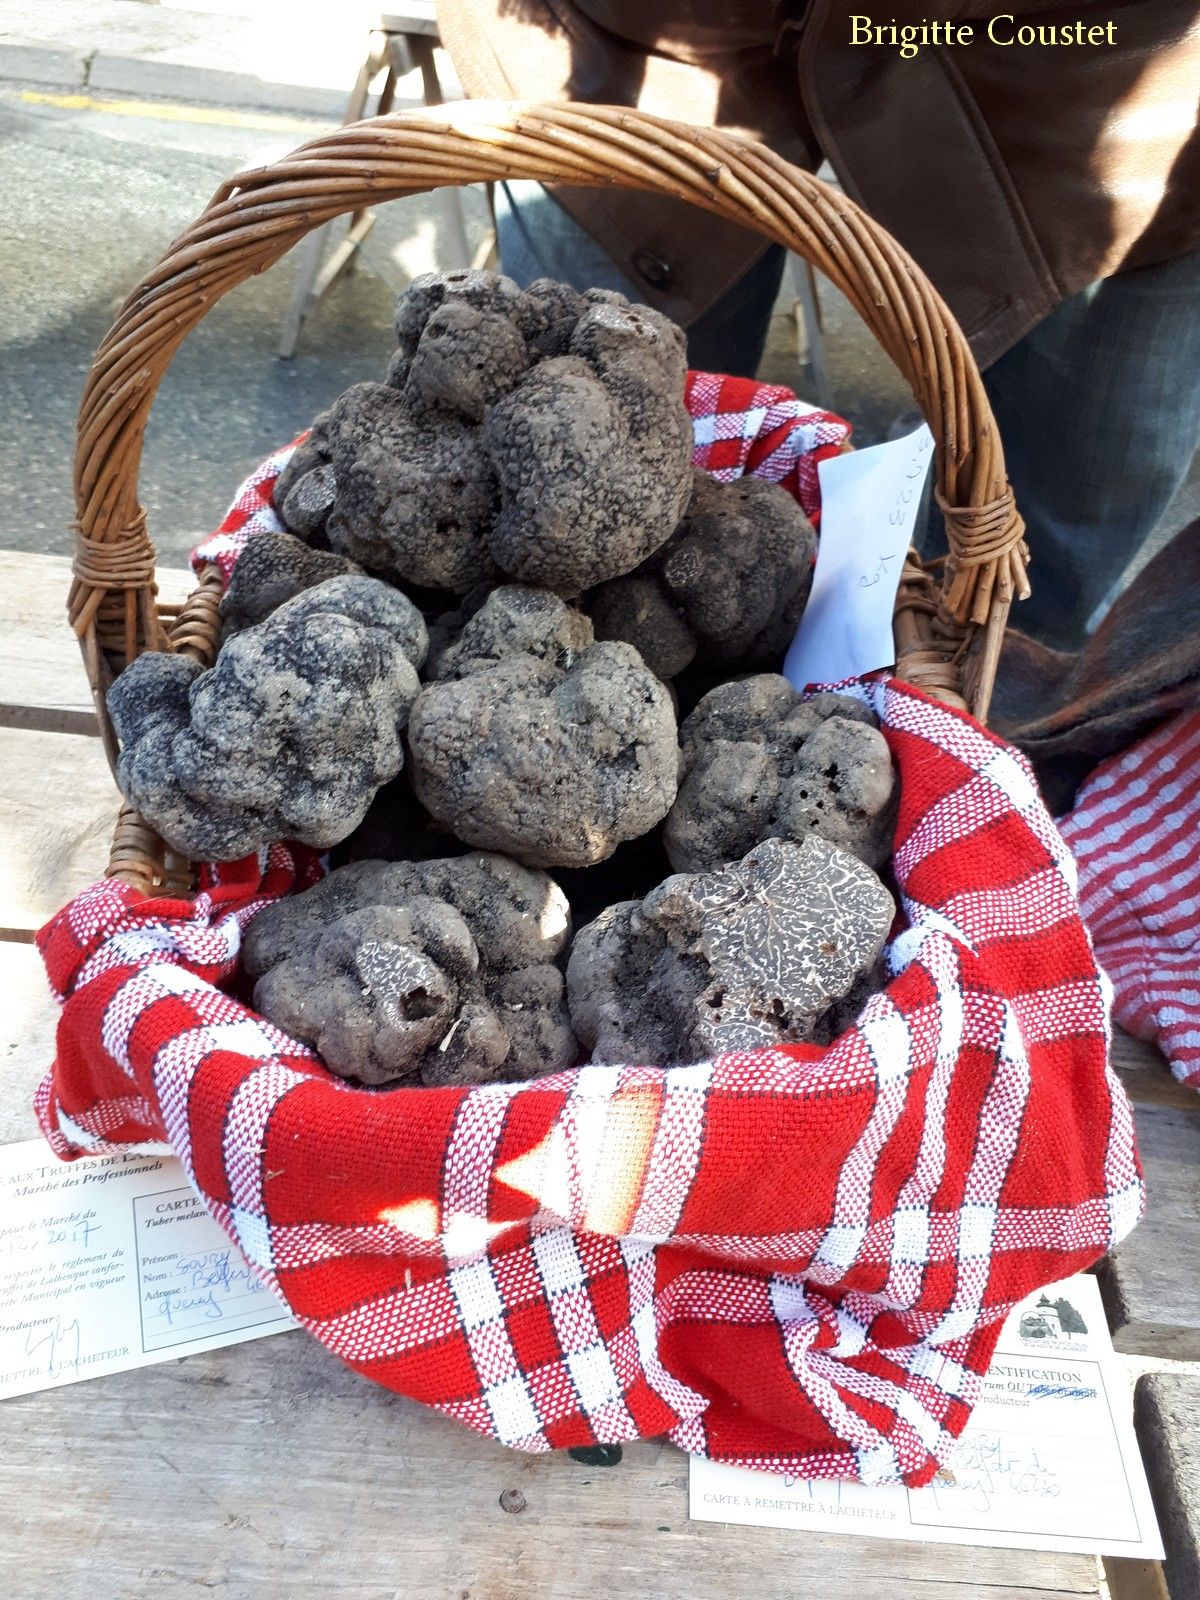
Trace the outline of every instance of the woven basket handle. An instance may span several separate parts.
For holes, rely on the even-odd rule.
[[[461,101],[448,107],[389,115],[346,126],[308,142],[283,160],[231,178],[128,298],[96,355],[81,403],[75,464],[77,550],[68,613],[81,642],[107,748],[116,755],[103,697],[113,675],[143,650],[179,646],[178,631],[169,641],[155,603],[154,556],[137,490],[145,423],[160,380],[183,339],[227,290],[273,265],[310,230],[345,212],[438,187],[519,177],[584,186],[616,184],[682,198],[773,239],[808,259],[846,296],[909,383],[936,439],[937,497],[946,517],[950,549],[939,598],[911,563],[896,618],[900,674],[985,717],[1007,614],[1013,596],[1027,594],[1023,527],[1007,483],[992,412],[964,335],[919,268],[887,233],[844,196],[755,143],[618,108]],[[212,633],[185,616],[185,638]],[[214,596],[200,596],[210,616]]]

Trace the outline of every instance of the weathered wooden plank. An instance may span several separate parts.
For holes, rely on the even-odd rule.
[[[203,1592],[266,1600],[323,1592],[348,1600],[594,1600],[598,1594],[664,1600],[709,1594],[782,1600],[817,1592],[826,1600],[903,1596],[908,1600],[1018,1600],[1098,1594],[1098,1568],[1094,1558],[857,1540],[687,1522],[686,1457],[662,1443],[632,1444],[615,1468],[587,1468],[562,1455],[520,1456],[360,1380],[299,1332],[0,1405],[0,1592],[32,1600],[95,1600],[99,1593],[137,1600]],[[525,1509],[506,1514],[499,1497],[515,1488]]]
[[[1164,1058],[1156,1048],[1115,1028],[1112,1059],[1133,1103],[1148,1192],[1148,1213],[1132,1236],[1102,1265],[1100,1275],[1116,1346],[1126,1352],[1200,1360],[1200,1095],[1175,1081]]]
[[[78,644],[68,624],[65,609],[71,574],[69,558],[0,550],[0,724],[75,732],[95,731],[94,707]],[[160,598],[167,603],[182,602],[196,580],[184,569],[163,569],[158,575]]]
[[[1200,1098],[1195,1090],[1187,1088],[1174,1078],[1164,1057],[1155,1046],[1134,1038],[1118,1027],[1114,1027],[1112,1062],[1131,1099],[1139,1104],[1173,1105],[1188,1111],[1200,1103]]]
[[[0,929],[9,933],[35,930],[71,896],[104,873],[120,799],[99,740],[80,735],[0,728]]]
[[[1170,1069],[1161,1053],[1154,1045],[1136,1038],[1118,1025],[1114,1025],[1112,1059],[1118,1070],[1129,1075],[1132,1080],[1140,1082],[1144,1078],[1151,1078],[1170,1073]]]
[[[1147,1214],[1131,1236],[1102,1264],[1099,1276],[1117,1349],[1154,1356],[1200,1360],[1200,1096],[1185,1105],[1135,1103],[1135,1117],[1148,1194]]]
[[[41,960],[34,945],[0,942],[0,1062],[0,1144],[37,1137],[38,1130],[32,1107],[33,1092],[52,1063],[59,1008],[50,991]]]
[[[1135,1391],[1135,1422],[1167,1552],[1163,1572],[1171,1600],[1200,1600],[1200,1375],[1193,1371],[1180,1374],[1155,1373],[1140,1378]]]

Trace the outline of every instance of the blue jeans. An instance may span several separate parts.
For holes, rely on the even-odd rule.
[[[1200,439],[1200,254],[1106,278],[1071,297],[985,372],[985,384],[994,410],[1017,503],[1028,524],[1032,597],[1014,608],[1014,625],[1062,649],[1079,647],[1096,608],[1117,589],[1129,563],[1153,532],[1187,472]]]
[[[1060,648],[1077,648],[1097,607],[1116,589],[1130,561],[1149,538],[1186,474],[1200,438],[1200,252],[1161,265],[1143,268],[1100,281],[1065,302],[984,373],[1018,504],[1028,524],[1033,596],[1013,610],[1016,626]],[[543,274],[575,284],[614,288],[636,300],[643,295],[595,241],[535,183],[523,181],[496,186],[497,224],[502,267],[521,284]],[[753,375],[761,356],[784,265],[784,252],[776,246],[688,330],[690,362],[703,369]],[[938,548],[939,529],[926,547]]]
[[[495,207],[501,269],[523,287],[542,275],[572,284],[577,289],[596,287],[616,290],[635,302],[645,301],[645,290],[624,274],[603,248],[533,180],[511,180],[495,185]],[[786,251],[772,244],[750,270],[687,329],[689,365],[697,369],[753,377],[761,360],[786,260]]]

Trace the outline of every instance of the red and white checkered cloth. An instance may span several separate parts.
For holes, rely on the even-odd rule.
[[[723,375],[690,371],[684,395],[692,417],[695,446],[692,462],[722,482],[750,474],[781,484],[791,492],[815,526],[820,524],[819,462],[841,453],[851,434],[850,424],[834,414],[816,410],[798,399],[790,389]]]
[[[64,1002],[54,1067],[38,1095],[39,1120],[54,1151],[66,1159],[129,1143],[167,1140],[214,1216],[303,1326],[355,1369],[514,1447],[535,1450],[665,1434],[690,1451],[797,1475],[924,1483],[965,1425],[1007,1310],[1035,1288],[1087,1266],[1135,1225],[1144,1197],[1128,1101],[1107,1063],[1108,990],[1078,911],[1074,863],[1043,806],[1024,758],[968,718],[881,674],[850,689],[878,713],[901,778],[894,864],[903,914],[888,951],[889,984],[830,1048],[796,1045],[679,1067],[594,1065],[527,1084],[379,1091],[348,1085],[236,997],[240,934],[263,900],[309,884],[322,870],[312,852],[279,844],[240,863],[205,869],[198,899],[148,901],[111,879],[79,896],[38,935],[52,984]],[[260,476],[218,538],[237,541],[270,493]]]
[[[1079,865],[1081,905],[1099,957],[1114,986],[1114,1016],[1132,1035],[1159,1044],[1179,1081],[1200,1089],[1200,712],[1188,712],[1171,719],[1128,750],[1100,765],[1080,790],[1073,810],[1061,829]]]

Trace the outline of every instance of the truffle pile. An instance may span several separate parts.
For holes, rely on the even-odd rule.
[[[239,558],[222,602],[222,645],[210,670],[183,656],[144,654],[121,674],[109,694],[123,792],[172,848],[195,859],[235,860],[281,837],[332,851],[331,873],[306,893],[262,910],[247,929],[243,962],[260,1012],[319,1052],[333,1072],[366,1085],[476,1083],[563,1070],[586,1060],[675,1062],[836,1034],[875,985],[894,905],[877,872],[889,856],[894,779],[887,745],[860,702],[828,693],[804,700],[777,674],[808,597],[816,541],[811,525],[785,490],[756,478],[721,484],[692,468],[683,333],[658,313],[611,293],[465,271],[417,278],[397,303],[396,348],[382,383],[357,383],[320,417],[275,484],[274,505],[287,531],[254,535]]]
[[[692,492],[692,431],[683,396],[685,344],[682,332],[659,313],[607,291],[578,292],[543,279],[523,291],[502,275],[465,271],[419,278],[400,298],[395,324],[398,347],[384,382],[356,384],[323,413],[279,480],[275,502],[286,524],[304,537],[323,534],[332,550],[393,581],[465,593],[501,574],[569,596],[634,569],[673,534]]]

